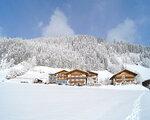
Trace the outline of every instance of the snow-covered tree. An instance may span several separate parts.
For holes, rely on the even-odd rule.
[[[2,68],[17,65],[24,62],[25,60],[28,64],[28,61],[32,62],[35,65],[41,65],[54,67],[71,68],[76,68],[92,70],[102,70],[106,69],[112,72],[115,72],[121,69],[122,69],[124,63],[137,64],[142,65],[148,67],[150,67],[150,47],[145,47],[141,45],[129,44],[131,43],[117,42],[115,41],[112,43],[107,42],[105,39],[102,39],[91,36],[84,35],[81,35],[77,36],[54,37],[50,38],[51,37],[45,37],[37,38],[29,40],[23,40],[20,38],[0,38],[0,63],[1,61],[0,67]]]

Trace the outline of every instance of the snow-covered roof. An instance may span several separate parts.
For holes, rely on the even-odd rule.
[[[69,73],[76,72],[77,71],[85,74],[88,75],[88,72],[78,69],[73,69],[75,70],[72,70],[66,73],[67,74],[71,74]]]
[[[124,69],[114,74],[111,78],[113,78],[118,75],[122,73],[123,72],[128,72],[136,76],[138,74],[132,71],[127,69]]]
[[[125,64],[125,68],[126,68],[139,74],[141,79],[140,78],[141,82],[142,82],[146,80],[150,79],[150,68],[147,68],[140,65],[133,65]]]
[[[61,70],[55,73],[56,74],[63,73],[67,73],[69,71],[62,69],[64,70]]]

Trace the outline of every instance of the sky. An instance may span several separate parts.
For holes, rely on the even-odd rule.
[[[107,39],[109,41],[118,40],[140,44],[146,45],[150,45],[150,13],[149,15],[150,7],[150,0],[0,0],[0,36],[13,37],[19,37],[29,39],[43,36],[48,37],[70,35],[81,35],[81,34],[94,36]]]

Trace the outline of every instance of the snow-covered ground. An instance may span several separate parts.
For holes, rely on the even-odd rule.
[[[34,67],[24,74],[24,75],[16,77],[16,78],[11,80],[16,81],[21,81],[19,80],[24,81],[32,82],[35,78],[37,78],[43,80],[47,80],[49,75],[47,74],[51,74],[49,73],[53,74],[61,70],[60,68],[54,68],[43,66],[36,66]]]
[[[53,74],[63,69],[61,68],[54,68],[43,66],[36,66],[32,68],[23,74],[23,75],[15,77],[15,78],[9,80],[9,82],[15,82],[20,83],[22,81],[29,82],[27,83],[32,83],[34,79],[35,80],[37,78],[43,80],[48,80],[49,78],[48,79],[49,74]],[[5,77],[11,73],[9,71],[12,69],[8,69],[6,70],[1,70],[0,73],[0,79],[1,77],[0,82],[3,78],[3,82],[4,80],[6,81]],[[22,70],[22,68],[18,65],[12,68],[19,69],[19,67],[21,72]],[[70,69],[66,69],[64,70],[68,70]]]
[[[147,93],[147,89],[141,87],[140,85],[135,88],[131,86],[122,88],[122,86],[115,88],[110,87],[112,86],[104,87],[77,87],[53,85],[37,84],[29,84],[6,82],[2,82],[0,85],[0,119],[3,120],[124,120],[134,112],[134,105],[137,100],[142,93]],[[149,111],[141,112],[146,108],[142,108],[140,112],[137,115],[140,120],[143,120],[141,117],[145,118],[144,120],[149,120],[150,116]],[[150,96],[145,96],[144,100],[149,98]],[[147,99],[148,110],[149,110],[149,104]],[[126,119],[129,120],[139,120],[139,119]],[[137,104],[140,106],[141,104]]]
[[[146,92],[142,97],[140,103],[141,101],[141,110],[140,114],[141,120],[146,120],[150,119],[150,91]]]
[[[8,71],[6,70],[0,71],[0,120],[149,120],[150,116],[150,103],[149,105],[150,98],[150,94],[149,90],[140,85],[127,85],[119,86],[105,85],[92,87],[90,86],[77,87],[77,86],[54,85],[38,84],[24,83],[20,83],[20,81],[31,81],[37,77],[45,80],[48,73],[54,73],[62,69],[50,68],[41,66],[37,66],[27,72],[23,75],[10,80],[6,80],[5,77]],[[99,71],[103,76],[98,77],[104,80],[112,75],[107,71]]]

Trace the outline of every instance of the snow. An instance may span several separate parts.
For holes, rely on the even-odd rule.
[[[20,81],[28,81],[29,83],[36,77],[38,77],[45,80],[48,73],[54,73],[62,69],[57,68],[53,68],[42,66],[36,66],[31,69],[23,75],[10,80],[4,80],[8,70],[1,70],[0,73],[1,78],[0,79],[0,110],[0,119],[3,120],[111,120],[149,120],[150,116],[149,112],[150,110],[149,104],[150,96],[148,89],[140,85],[122,85],[115,86],[111,85],[93,86],[85,86],[81,87],[75,86],[57,85],[53,84],[28,84],[20,83]],[[100,80],[105,80],[113,75],[107,71],[98,71]]]
[[[50,38],[52,37],[42,37],[28,40],[24,40],[19,38],[0,38],[0,54],[1,56],[0,67],[7,68],[20,63],[25,60],[28,63],[32,63],[35,65],[39,65],[55,67],[70,68],[78,68],[90,70],[102,70],[106,68],[112,72],[115,72],[119,70],[123,67],[122,65],[123,63],[136,64],[140,64],[147,67],[150,67],[150,59],[149,55],[150,51],[149,47],[141,46],[133,44],[121,42],[116,42],[110,43],[103,39],[94,37],[94,36],[81,35],[78,35],[74,36],[69,36]]]
[[[104,81],[112,77],[113,75],[113,74],[106,70],[102,71],[98,71],[97,74],[98,72],[98,80],[100,81]]]
[[[140,65],[132,65],[126,64],[124,65],[126,69],[127,68],[129,70],[134,71],[134,72],[139,74],[140,76],[140,78],[141,82],[146,80],[150,79],[150,68],[147,68]]]
[[[128,89],[129,90],[111,89],[110,85],[106,88],[100,87],[78,87],[53,85],[37,84],[25,84],[4,82],[0,84],[0,96],[1,100],[0,105],[1,106],[0,113],[0,119],[5,120],[111,120],[123,120],[127,118],[133,111],[132,110],[134,106],[135,100],[137,100],[140,95],[147,91],[143,89],[136,90]],[[143,114],[148,114],[147,112]]]
[[[11,79],[12,80],[17,82],[24,81],[31,82],[36,78],[43,80],[47,80],[48,78],[48,74],[53,74],[59,71],[64,70],[63,68],[54,68],[43,66],[36,66],[32,68],[23,75],[19,76],[15,77],[17,78]],[[98,80],[100,81],[104,81],[109,80],[109,79],[113,74],[106,70],[102,71],[92,71],[98,73]],[[15,68],[19,70],[19,67],[21,70],[21,67],[16,66]],[[69,71],[72,69],[66,69],[65,70]]]
[[[10,67],[18,70],[21,70],[25,68],[25,66],[21,64],[17,64],[19,65],[15,65],[14,67]]]
[[[8,71],[8,69],[0,69],[0,82],[2,82],[6,81],[6,78],[5,78]]]
[[[53,74],[63,69],[61,68],[54,68],[43,66],[36,66],[31,70],[34,71],[42,73],[49,73]]]
[[[141,85],[136,85],[132,84],[130,85],[115,85],[117,86],[111,85],[104,85],[100,86],[101,89],[105,89],[118,90],[147,90],[145,91],[149,90]]]
[[[24,75],[18,76],[15,78],[10,80],[13,80],[13,82],[16,81],[14,82],[26,81],[30,83],[32,83],[34,79],[35,80],[37,78],[43,80],[48,80],[48,78],[49,74],[53,74],[63,69],[61,68],[54,68],[43,66],[36,66],[34,67],[25,73]],[[66,70],[68,70],[67,68]]]
[[[135,101],[133,105],[133,108],[131,114],[128,116],[127,116],[126,120],[140,120],[140,115],[141,107],[141,103],[140,103],[142,98],[145,93],[144,91]]]
[[[48,74],[53,74],[61,70],[64,70],[61,68],[54,68],[43,66],[36,66],[34,67],[24,74],[25,75],[19,76],[12,80],[18,80],[16,81],[22,80],[30,82],[36,78],[43,80],[47,80],[48,78]],[[106,70],[102,71],[92,71],[98,73],[98,80],[101,81],[109,80],[109,79],[113,74]],[[64,69],[68,71],[71,69]]]
[[[142,120],[148,120],[150,117],[150,113],[149,115],[150,111],[150,107],[149,103],[150,99],[150,92],[149,91],[145,93],[142,97],[141,102],[140,100],[141,106],[140,104],[141,108],[141,113],[140,113]]]

